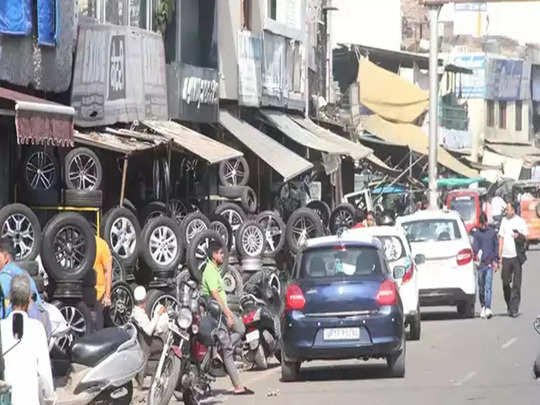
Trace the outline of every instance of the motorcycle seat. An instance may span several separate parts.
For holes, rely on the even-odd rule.
[[[110,354],[117,350],[119,346],[130,339],[130,334],[124,329],[116,327],[102,329],[92,334],[81,338],[75,341],[71,349],[71,359],[73,363],[79,364],[90,367],[93,367]]]

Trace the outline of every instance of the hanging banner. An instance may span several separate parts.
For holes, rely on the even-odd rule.
[[[132,122],[136,120],[168,119],[166,75],[163,40],[159,34],[133,27],[109,25],[86,22],[80,24],[77,44],[71,103],[75,110],[75,121],[77,126],[90,127],[112,125],[118,122]]]
[[[260,102],[262,87],[262,40],[261,36],[253,34],[248,31],[239,31],[238,36],[238,102],[240,105],[256,107],[260,106]]]
[[[487,99],[495,100],[512,101],[523,99],[523,95],[520,94],[522,78],[524,71],[524,65],[522,60],[490,59],[487,67],[487,71],[486,75],[487,79]]]

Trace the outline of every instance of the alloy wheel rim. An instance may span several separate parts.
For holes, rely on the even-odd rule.
[[[187,216],[188,212],[188,211],[185,205],[182,201],[176,199],[172,199],[170,200],[169,201],[169,208],[171,216],[179,223],[181,223],[183,219]]]
[[[2,225],[1,233],[2,237],[8,237],[12,242],[15,248],[15,260],[24,260],[33,249],[35,242],[35,238],[34,229],[31,222],[27,216],[19,213],[16,213],[9,216]]]
[[[231,274],[232,273],[228,271],[223,275],[224,291],[229,294],[234,293],[237,287],[237,283],[235,277]]]
[[[157,299],[152,306],[151,310],[151,314],[155,314],[154,313],[159,304],[168,309],[172,309],[173,311],[177,311],[179,306],[178,302],[175,297],[169,294],[164,294]]]
[[[116,326],[122,326],[126,324],[130,319],[134,303],[131,293],[128,287],[120,285],[113,288],[111,295],[111,299],[110,316],[112,323]]]
[[[151,232],[148,244],[149,251],[152,258],[156,263],[162,266],[167,266],[173,263],[178,253],[178,243],[176,235],[170,227],[162,225],[157,227]]]
[[[233,186],[238,186],[243,180],[245,176],[245,169],[240,159],[229,160],[224,162],[225,171],[224,176],[225,181],[226,179],[226,185]]]
[[[68,177],[77,190],[93,190],[97,189],[98,172],[97,163],[93,156],[83,152],[81,152],[74,156],[69,163],[68,170]]]
[[[302,216],[293,223],[292,230],[293,237],[297,245],[299,246],[306,242],[307,240],[316,235],[316,227],[309,218]]]
[[[274,252],[279,244],[283,233],[276,219],[271,215],[267,215],[269,216],[260,220],[259,223],[263,228],[265,233],[265,237],[267,244],[266,251],[270,252]]]
[[[241,239],[242,246],[246,253],[250,256],[258,256],[263,253],[264,245],[264,240],[265,238],[263,233],[258,226],[252,225],[248,225],[243,231],[240,239]]]
[[[218,221],[215,221],[211,223],[210,229],[217,232],[222,238],[225,245],[228,246],[229,242],[229,233],[228,229],[222,222]]]
[[[69,225],[60,229],[56,234],[53,241],[53,245],[54,255],[57,265],[63,269],[68,271],[76,269],[84,262],[86,255],[88,243],[84,235],[79,228],[71,225]]]
[[[69,329],[69,333],[62,337],[57,340],[56,343],[57,347],[64,350],[71,346],[75,338],[81,337],[85,335],[87,327],[85,318],[81,311],[77,308],[73,306],[68,305],[60,308],[60,311],[65,319],[67,325]]]
[[[127,217],[119,217],[112,223],[110,234],[110,241],[113,249],[116,254],[123,259],[126,259],[130,257],[135,253],[136,245],[136,232],[133,224]]]
[[[25,174],[27,182],[33,190],[48,190],[53,187],[56,174],[56,169],[54,163],[48,154],[43,151],[39,151],[32,154],[28,160],[25,169]]]
[[[207,226],[205,222],[199,218],[195,218],[187,224],[186,229],[186,242],[189,243],[194,239],[197,234],[207,229]]]

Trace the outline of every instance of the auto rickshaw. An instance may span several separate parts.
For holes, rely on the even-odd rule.
[[[540,182],[536,181],[517,181],[512,186],[512,193],[513,201],[518,201],[519,203],[517,211],[527,224],[528,228],[528,244],[535,244],[540,243]]]

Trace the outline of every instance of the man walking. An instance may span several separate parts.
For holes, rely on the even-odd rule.
[[[492,228],[488,226],[488,221],[486,213],[481,213],[479,220],[480,226],[473,236],[473,251],[479,258],[480,265],[478,271],[479,300],[482,308],[480,314],[481,318],[485,318],[489,319],[494,315],[491,309],[492,297],[492,289],[493,271],[497,271],[498,255],[498,237],[496,231]]]
[[[210,297],[216,300],[224,315],[226,320],[226,328],[221,328],[217,336],[221,344],[223,352],[223,359],[224,365],[234,387],[234,395],[249,395],[254,393],[241,384],[238,370],[234,361],[234,340],[239,340],[244,331],[244,327],[242,323],[232,312],[229,308],[227,302],[227,297],[224,289],[224,285],[220,270],[224,260],[224,253],[220,244],[214,241],[211,241],[208,248],[208,261],[203,272],[202,285],[202,292],[203,296]]]
[[[508,202],[506,206],[506,216],[502,219],[499,231],[499,258],[502,269],[501,273],[504,297],[506,302],[509,316],[514,318],[519,315],[519,309],[521,294],[522,266],[526,259],[525,254],[525,250],[526,238],[528,234],[528,228],[526,222],[516,214],[512,203]]]

